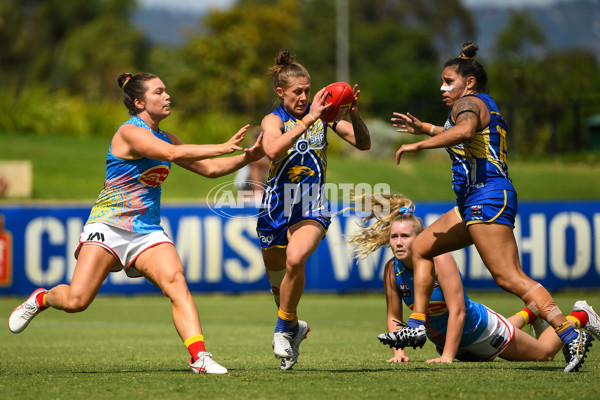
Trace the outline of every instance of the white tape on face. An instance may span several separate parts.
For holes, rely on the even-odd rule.
[[[446,92],[452,91],[455,87],[454,85],[449,86],[445,85],[442,85],[440,88],[441,91]]]

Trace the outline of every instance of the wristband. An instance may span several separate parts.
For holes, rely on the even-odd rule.
[[[301,120],[297,123],[303,126],[301,127],[304,127],[304,130],[307,130],[308,129],[306,125],[301,121],[303,120]]]
[[[306,114],[312,119],[312,123],[316,122],[316,120],[310,113]]]
[[[431,124],[431,126],[429,130],[429,134],[432,135],[434,134],[435,125]]]

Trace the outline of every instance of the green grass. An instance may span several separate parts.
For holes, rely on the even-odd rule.
[[[300,317],[309,321],[312,331],[302,345],[299,363],[289,372],[280,371],[270,348],[275,318],[273,299],[267,294],[221,295],[204,295],[196,297],[205,333],[207,348],[231,372],[226,376],[191,376],[187,369],[188,354],[172,326],[169,301],[161,296],[99,296],[86,312],[71,315],[55,310],[44,311],[21,335],[11,334],[6,328],[0,331],[0,399],[251,399],[376,399],[400,397],[415,399],[489,399],[554,398],[559,392],[562,399],[596,398],[600,371],[600,355],[597,341],[580,373],[566,374],[562,372],[564,361],[562,354],[558,354],[553,362],[509,362],[499,359],[489,363],[456,362],[449,365],[427,364],[423,361],[434,356],[434,347],[429,343],[422,349],[406,350],[412,362],[405,364],[389,364],[384,361],[391,356],[391,350],[378,342],[375,336],[385,330],[385,300],[383,294],[330,295],[306,293],[300,305]],[[520,300],[510,294],[497,292],[486,293],[474,292],[471,297],[508,316],[522,308]],[[576,300],[584,298],[598,309],[600,292],[560,292],[553,294],[563,310],[568,311]],[[0,314],[6,318],[22,298],[0,297]]]
[[[0,159],[32,159],[34,170],[34,186],[33,201],[50,200],[93,202],[102,188],[105,175],[104,164],[110,138],[25,135],[0,135]],[[330,154],[328,161],[328,182],[336,184],[365,182],[371,185],[382,182],[390,184],[392,191],[403,193],[417,201],[454,201],[454,195],[451,188],[451,175],[448,158],[443,151],[426,153],[422,156],[409,154],[397,167],[392,157],[380,158],[358,158]],[[600,169],[596,163],[570,162],[562,160],[530,160],[525,158],[509,162],[509,169],[519,195],[520,200],[583,200],[600,199],[600,185],[593,184],[600,181]],[[215,185],[234,179],[232,175],[213,180],[204,178],[178,167],[174,166],[169,177],[163,186],[163,200],[168,201],[189,201],[202,200]]]

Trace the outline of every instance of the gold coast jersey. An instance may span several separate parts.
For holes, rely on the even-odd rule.
[[[102,223],[122,229],[138,233],[146,233],[161,230],[160,221],[161,184],[166,180],[170,170],[171,163],[147,158],[128,160],[115,157],[109,147],[106,163],[106,178],[104,186],[91,212],[87,223]],[[154,132],[139,116],[135,116],[123,124],[132,124],[149,130],[156,137],[166,142],[172,143],[162,130]]]

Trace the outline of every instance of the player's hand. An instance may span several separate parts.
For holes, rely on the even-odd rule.
[[[357,107],[358,99],[360,92],[360,90],[358,90],[358,84],[355,84],[352,90],[353,92],[354,97],[352,105],[350,112],[357,112]]]
[[[420,120],[409,113],[404,114],[395,112],[393,112],[394,118],[390,118],[394,127],[398,128],[396,132],[404,133],[408,133],[416,135],[422,134],[422,128],[423,124]]]
[[[314,97],[309,112],[314,119],[320,118],[332,105],[331,103],[325,104],[326,99],[325,92],[325,88],[323,88],[317,92]]]
[[[248,129],[250,125],[248,124],[243,127],[235,134],[234,134],[230,140],[223,144],[224,148],[224,154],[228,154],[235,151],[239,151],[244,150],[239,145],[243,140]]]
[[[261,132],[258,137],[255,143],[249,148],[244,149],[246,158],[249,162],[253,162],[261,159],[265,155],[264,150],[262,146],[263,132]]]
[[[402,145],[398,151],[397,151],[395,156],[396,164],[397,166],[400,162],[401,158],[404,153],[415,152],[421,151],[420,150],[419,143],[412,143],[410,144],[406,144]]]
[[[409,357],[405,355],[401,355],[397,354],[393,357],[385,361],[389,363],[393,363],[397,362],[400,363],[405,362],[409,362]]]
[[[453,359],[447,356],[442,355],[442,356],[439,357],[434,359],[427,360],[426,363],[452,363],[453,361]]]

